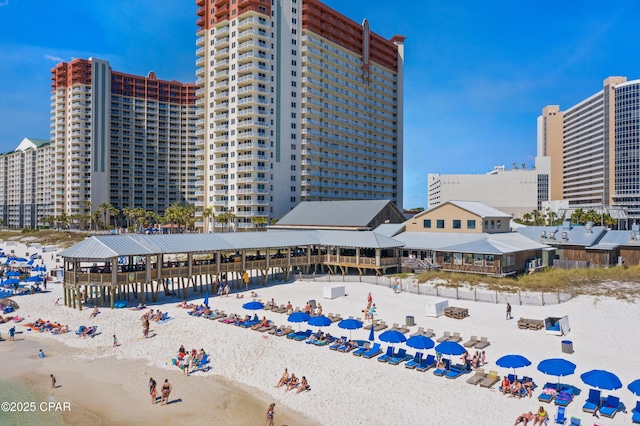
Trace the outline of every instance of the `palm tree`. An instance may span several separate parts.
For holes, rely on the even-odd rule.
[[[129,228],[130,228],[130,222],[133,218],[132,212],[134,210],[128,207],[124,207],[122,210],[123,216],[125,217],[126,223],[126,227]]]
[[[526,225],[531,225],[531,221],[532,217],[531,213],[526,213],[523,215],[524,223]]]
[[[228,212],[227,215],[228,220],[227,221],[227,225],[230,230],[230,224],[234,223],[234,232],[235,230],[235,223],[236,215],[232,212]]]
[[[252,223],[258,228],[262,228],[267,222],[267,218],[263,217],[253,217],[252,219]]]
[[[554,212],[553,211],[549,211],[547,215],[548,219],[548,224],[551,226],[556,225],[557,218],[557,214]]]
[[[218,213],[216,220],[217,222],[222,224],[222,232],[224,232],[224,224],[228,222],[229,219],[228,214],[227,212],[223,212],[219,214]]]
[[[215,221],[215,215],[214,211],[213,206],[206,207],[203,211],[202,215],[206,222],[206,227],[204,231],[208,233],[211,232],[210,223],[210,218],[213,218],[214,223]]]
[[[104,202],[98,206],[98,211],[102,212],[103,223],[106,229],[110,224],[110,215],[114,208],[110,203],[108,203]]]
[[[91,219],[92,221],[95,225],[95,230],[98,230],[99,226],[101,225],[102,215],[100,212],[101,211],[95,210],[91,215]]]
[[[90,220],[91,208],[92,202],[89,200],[85,200],[84,203],[85,208],[83,217],[85,225],[84,224],[85,229],[91,228],[90,227]]]
[[[535,209],[532,211],[533,221],[534,226],[537,226],[538,224],[538,220],[540,217],[540,212],[536,209]]]
[[[574,223],[579,224],[583,224],[586,222],[585,217],[585,212],[580,208],[574,211],[571,216],[571,222]]]

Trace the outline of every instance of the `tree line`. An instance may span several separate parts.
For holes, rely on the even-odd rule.
[[[549,210],[542,212],[536,209],[529,213],[525,213],[522,217],[514,219],[515,222],[521,224],[529,226],[555,226],[560,225],[567,219],[564,215],[560,217],[554,212]],[[573,224],[585,225],[586,223],[591,222],[597,226],[605,226],[610,228],[617,225],[617,221],[607,213],[599,213],[595,210],[591,209],[586,211],[582,209],[576,209],[572,214],[570,219]]]

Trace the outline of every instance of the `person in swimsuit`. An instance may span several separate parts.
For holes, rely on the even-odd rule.
[[[150,378],[149,385],[149,391],[151,396],[151,400],[152,404],[156,404],[157,395],[156,386],[156,381],[152,378]]]
[[[282,376],[279,380],[275,387],[280,387],[288,383],[289,379],[288,369],[286,367]]]
[[[161,401],[161,405],[164,405],[169,403],[169,398],[172,387],[170,383],[169,384],[168,379],[165,379],[165,381],[162,386],[161,392],[162,396]]]
[[[267,414],[267,418],[268,426],[274,426],[274,413],[275,403],[271,403],[268,409]]]
[[[549,417],[547,412],[543,406],[540,406],[539,409],[534,417],[534,421],[533,426],[534,426],[538,425],[543,426],[548,418]]]

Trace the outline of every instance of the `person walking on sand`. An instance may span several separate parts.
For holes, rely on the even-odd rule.
[[[225,297],[227,297],[228,299],[230,291],[230,286],[229,288],[228,282],[224,287],[224,291]]]
[[[151,400],[152,404],[156,404],[157,398],[156,381],[152,378],[150,378],[149,385],[149,391],[151,396]]]
[[[276,403],[271,403],[267,411],[267,418],[268,426],[274,426],[274,415],[275,411],[274,411]]]
[[[119,346],[117,338],[115,334],[113,336],[113,347],[115,347]]]
[[[394,281],[392,288],[395,294],[398,294],[400,292],[399,289],[399,283],[397,277]]]
[[[162,386],[161,393],[162,396],[161,401],[161,405],[164,405],[169,403],[169,397],[172,390],[172,386],[171,385],[168,381],[166,378]]]
[[[509,302],[507,302],[506,305],[506,320],[511,319],[512,319],[511,310],[511,306]]]
[[[15,332],[15,328],[13,325],[9,330],[9,341],[14,341]]]
[[[51,389],[55,389],[56,387],[56,379],[54,375],[52,374],[50,375],[51,381]]]

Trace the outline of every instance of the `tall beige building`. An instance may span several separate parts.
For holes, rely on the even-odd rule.
[[[101,203],[109,203],[121,211],[126,207],[143,209],[160,215],[174,202],[195,202],[196,168],[195,164],[196,124],[195,85],[157,79],[152,71],[146,76],[132,75],[112,70],[107,60],[91,58],[60,63],[52,69],[51,114],[51,141],[55,151],[55,161],[50,162],[55,171],[52,192],[55,216],[88,214],[96,210]],[[122,216],[115,218],[117,225],[124,225]]]
[[[542,115],[538,118],[537,143],[537,157],[549,157],[549,194],[550,200],[563,200],[563,133],[564,113],[560,111],[558,105],[552,105],[543,108]]]
[[[361,199],[386,199],[402,206],[403,138],[403,81],[404,37],[396,36],[388,40],[370,31],[368,20],[358,24],[316,0],[218,0],[212,1],[198,0],[197,78],[199,111],[197,160],[199,185],[196,205],[201,208],[213,207],[215,216],[227,211],[236,217],[235,225],[240,228],[254,228],[255,218],[266,220],[281,217],[302,201]]]

